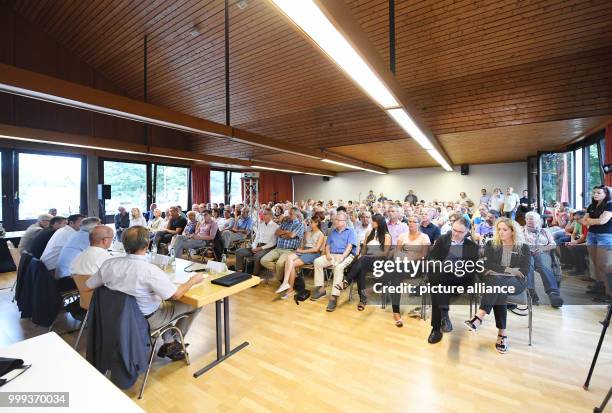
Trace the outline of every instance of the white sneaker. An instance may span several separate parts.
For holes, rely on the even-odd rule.
[[[281,298],[282,299],[284,300],[294,296],[295,295],[295,291],[291,291],[293,292],[289,292],[282,295]]]
[[[279,288],[274,292],[278,294],[287,290],[291,287],[290,286],[288,283],[282,283],[279,287]]]

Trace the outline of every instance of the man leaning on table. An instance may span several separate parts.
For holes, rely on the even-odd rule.
[[[146,254],[149,242],[149,233],[145,227],[135,226],[123,231],[122,240],[127,256],[108,260],[101,266],[100,270],[89,279],[86,284],[88,288],[94,289],[103,285],[110,289],[134,296],[140,309],[147,320],[152,331],[162,327],[181,314],[192,313],[189,317],[180,320],[177,325],[185,337],[193,321],[201,309],[193,307],[178,301],[191,287],[201,282],[204,277],[200,274],[194,275],[186,282],[177,287],[169,279],[166,273],[147,261]],[[184,359],[185,355],[180,344],[170,331],[163,335],[164,343],[156,354],[160,357],[167,357],[175,361]]]

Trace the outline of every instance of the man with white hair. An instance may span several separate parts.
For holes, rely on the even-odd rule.
[[[55,274],[57,279],[71,276],[70,266],[78,254],[88,248],[90,244],[90,231],[95,227],[101,223],[100,219],[96,217],[87,217],[81,223],[80,230],[71,236],[61,251],[57,261],[57,265]]]
[[[77,255],[70,265],[70,274],[75,275],[92,275],[96,273],[104,262],[112,256],[108,250],[111,246],[114,234],[112,229],[104,225],[96,225],[89,233],[89,247]]]
[[[344,277],[344,271],[352,262],[357,252],[357,248],[358,242],[353,229],[347,227],[346,222],[349,216],[344,212],[340,212],[336,215],[334,228],[329,234],[325,248],[325,254],[319,257],[314,260],[314,283],[315,287],[310,300],[315,301],[326,295],[326,291],[324,287],[324,278],[323,269],[331,266],[333,269],[332,295],[327,307],[327,311],[331,312],[335,310],[337,306],[337,300],[341,292],[336,286],[340,284]]]
[[[18,250],[19,248],[20,253],[29,252],[29,247],[32,241],[38,232],[48,227],[52,216],[49,214],[42,214],[38,216],[37,222],[29,226],[26,230],[19,243]]]
[[[354,228],[357,240],[360,245],[363,242],[367,233],[367,232],[371,230],[371,213],[367,212],[362,212],[358,214],[358,219],[355,223]]]

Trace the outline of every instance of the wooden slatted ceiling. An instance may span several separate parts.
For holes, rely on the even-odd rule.
[[[522,1],[425,0],[396,2],[397,77],[417,103],[435,134],[440,135],[507,126],[589,117],[612,113],[612,85],[609,68],[612,63],[612,4],[608,1],[547,0]],[[39,25],[133,96],[142,96],[142,36],[149,33],[149,100],[154,103],[220,122],[224,121],[223,46],[223,0],[203,1],[196,0],[110,3],[100,0],[86,2],[14,0],[13,8]],[[333,147],[386,141],[406,136],[321,54],[262,0],[250,0],[243,11],[233,4],[230,12],[232,125],[272,137],[313,147]],[[383,57],[388,59],[388,0],[358,0],[346,2]],[[255,157],[270,155],[270,151],[199,136],[192,141],[193,150],[224,156]],[[477,162],[479,157],[461,152],[463,145],[443,144],[451,158]],[[515,142],[532,141],[527,129],[516,130]],[[413,158],[405,158],[401,166],[413,166]],[[190,32],[195,24],[201,32],[193,37]],[[469,139],[480,139],[475,131]]]

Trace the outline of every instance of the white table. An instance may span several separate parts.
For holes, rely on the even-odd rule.
[[[112,412],[143,412],[143,410],[109,380],[100,373],[53,331],[0,349],[0,357],[17,358],[24,360],[24,364],[31,364],[31,367],[13,380],[0,388],[0,392],[69,392],[69,408],[32,408],[22,407],[11,409],[17,412],[66,411],[85,412],[102,410]],[[2,408],[4,412],[10,409]]]

